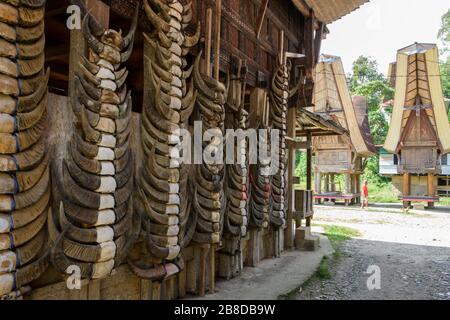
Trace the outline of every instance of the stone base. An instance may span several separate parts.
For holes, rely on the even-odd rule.
[[[309,227],[301,227],[296,230],[295,239],[295,245],[298,250],[305,251],[315,251],[317,250],[320,243],[320,238],[311,234],[311,228]]]

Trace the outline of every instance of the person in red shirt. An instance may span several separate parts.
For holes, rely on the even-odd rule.
[[[361,192],[361,209],[368,208],[369,206],[369,202],[368,198],[369,196],[368,181],[366,180],[363,185]]]

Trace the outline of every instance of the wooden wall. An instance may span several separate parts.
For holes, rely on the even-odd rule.
[[[221,70],[227,73],[233,56],[239,57],[247,62],[249,72],[248,81],[253,86],[257,86],[257,79],[268,81],[271,77],[275,59],[279,50],[279,37],[280,31],[284,30],[284,50],[300,53],[304,52],[303,43],[304,33],[304,17],[294,6],[290,0],[270,0],[263,22],[260,37],[256,37],[257,22],[262,0],[222,0],[222,27],[221,36],[222,40],[221,59]],[[202,24],[202,30],[205,30],[205,19],[206,1],[196,1],[194,16],[194,21],[200,20]]]

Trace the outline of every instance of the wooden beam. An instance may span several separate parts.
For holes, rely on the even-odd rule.
[[[430,197],[434,197],[436,196],[435,192],[436,194],[434,183],[435,179],[434,179],[435,177],[433,173],[428,173],[428,196]]]
[[[212,35],[212,10],[211,8],[207,8],[206,13],[206,26],[205,47],[205,69],[204,71],[206,75],[211,76],[211,67]]]
[[[293,2],[298,9],[305,17],[309,17],[312,10],[311,9],[304,0],[293,0]]]
[[[214,78],[218,81],[219,81],[220,71],[220,59],[221,37],[221,30],[222,8],[222,0],[215,0],[216,7],[215,10],[215,32],[214,53]]]
[[[312,69],[314,68],[315,64],[315,50],[314,27],[314,20],[315,22],[314,14],[312,14],[307,18],[305,22],[305,51],[306,59],[307,77],[311,79],[312,79],[313,74],[312,73]]]
[[[306,162],[307,168],[307,184],[306,189],[308,190],[312,190],[312,147],[311,149],[312,141],[312,133],[308,133],[307,136],[307,142],[310,146],[307,150],[307,164]]]
[[[315,33],[314,47],[315,53],[315,62],[318,62],[319,60],[321,48],[322,39],[324,30],[324,25],[322,22],[318,22],[318,28]]]
[[[295,207],[294,203],[295,199],[294,190],[294,184],[295,162],[295,158],[296,150],[293,145],[288,145],[288,186],[287,184],[288,192],[288,198],[287,223],[287,227],[285,231],[285,249],[289,250],[294,247],[294,233],[293,226],[294,218],[293,220]],[[293,140],[295,140],[296,114],[296,109],[291,107],[288,111],[288,136]]]
[[[270,0],[262,0],[259,10],[258,15],[256,27],[256,38],[259,39],[262,28],[266,14],[269,1]]]

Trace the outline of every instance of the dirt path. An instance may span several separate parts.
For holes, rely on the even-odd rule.
[[[359,230],[362,236],[342,243],[339,249],[340,256],[330,258],[329,269],[331,277],[325,280],[314,277],[305,284],[296,298],[301,300],[310,299],[330,299],[335,300],[348,299],[352,300],[357,299],[429,299],[450,300],[450,209],[440,209],[434,212],[415,212],[407,214],[402,213],[398,208],[371,208],[369,212],[356,209],[348,209],[340,206],[330,207],[316,207],[315,224],[324,225],[335,225],[348,227]],[[370,274],[365,274],[370,265],[379,267],[381,289],[369,291],[367,284]],[[316,231],[320,231],[321,227],[316,227]]]

